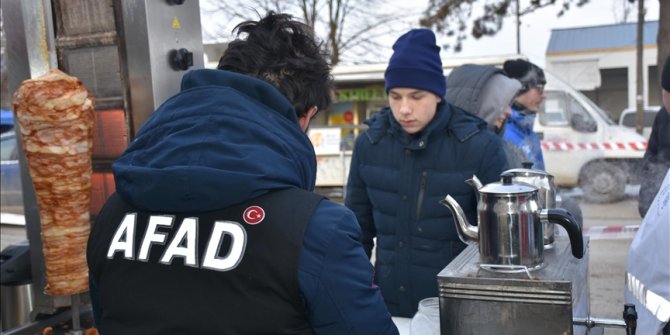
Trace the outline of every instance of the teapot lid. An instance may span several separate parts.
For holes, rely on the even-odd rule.
[[[522,168],[516,168],[504,171],[503,173],[512,173],[516,176],[520,176],[529,177],[533,176],[548,177],[553,177],[553,176],[542,170],[532,168],[533,162],[522,162]]]
[[[526,183],[518,182],[513,182],[514,175],[510,173],[504,172],[501,176],[501,180],[502,181],[488,184],[479,189],[479,193],[496,194],[512,194],[535,193],[539,190],[534,186]]]

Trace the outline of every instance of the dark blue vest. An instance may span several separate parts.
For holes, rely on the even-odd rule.
[[[298,265],[304,231],[321,196],[297,188],[272,192],[242,204],[218,211],[194,214],[179,214],[144,212],[132,207],[116,194],[110,198],[94,224],[88,245],[88,260],[91,274],[98,285],[101,309],[101,334],[311,334],[298,281]]]

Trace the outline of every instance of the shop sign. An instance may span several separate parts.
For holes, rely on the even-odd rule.
[[[341,128],[316,128],[310,129],[308,135],[314,147],[316,155],[329,154],[335,154],[339,153],[341,144]]]
[[[386,94],[383,86],[376,87],[353,88],[347,89],[338,89],[337,94],[339,102],[356,101],[361,101],[382,100],[386,99]]]

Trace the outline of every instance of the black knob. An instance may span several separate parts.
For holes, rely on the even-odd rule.
[[[505,172],[500,175],[501,177],[501,184],[504,185],[509,185],[513,184],[513,180],[514,174],[509,172]]]
[[[176,50],[171,50],[169,54],[169,62],[172,68],[177,71],[182,70],[186,70],[193,65],[193,53],[184,48]]]
[[[624,306],[623,319],[625,320],[626,328],[627,335],[635,335],[636,331],[637,321],[638,316],[634,304],[625,304]]]
[[[182,5],[184,2],[184,0],[167,0],[165,1],[169,4],[167,5]]]
[[[533,165],[533,162],[525,161],[527,162],[522,162],[522,167],[527,169],[531,169]]]

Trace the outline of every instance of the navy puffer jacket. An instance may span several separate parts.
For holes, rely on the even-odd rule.
[[[117,191],[125,201],[137,208],[160,213],[204,213],[231,207],[275,190],[296,188],[313,191],[316,175],[316,155],[308,137],[300,128],[295,110],[287,98],[268,82],[243,74],[211,69],[195,69],[184,74],[180,92],[168,100],[153,113],[125,152],[113,165]],[[315,334],[397,334],[398,331],[384,305],[379,291],[372,283],[373,269],[359,242],[359,227],[352,212],[341,205],[329,200],[322,200],[314,211],[304,233],[296,274],[309,322]],[[98,282],[91,276],[91,300],[96,317],[108,312],[101,309],[98,293],[119,283]],[[140,300],[157,292],[137,292],[137,287],[127,287],[131,295],[121,298]],[[128,324],[159,322],[137,312],[137,320],[122,320]],[[222,301],[220,309],[208,313],[223,313],[235,303]],[[206,281],[180,285],[199,285],[206,291]],[[89,264],[108,261],[103,259],[89,259]],[[249,315],[249,322],[259,319],[259,315]],[[194,333],[183,327],[181,334]],[[100,241],[89,240],[89,244],[98,245]],[[269,296],[277,296],[272,292],[264,292]],[[203,308],[195,304],[192,308]]]
[[[438,295],[437,274],[466,247],[459,239],[450,210],[438,202],[448,194],[455,198],[463,209],[470,223],[476,224],[476,193],[465,181],[475,175],[484,183],[497,181],[507,165],[500,138],[488,129],[484,121],[452,105],[440,103],[434,119],[420,134],[412,136],[403,131],[388,108],[381,111],[368,120],[369,129],[357,139],[352,159],[345,204],[354,211],[362,227],[362,241],[369,257],[373,247],[373,237],[377,238],[375,281],[381,288],[384,299],[392,315],[410,317],[416,312],[418,302],[424,298]]]

